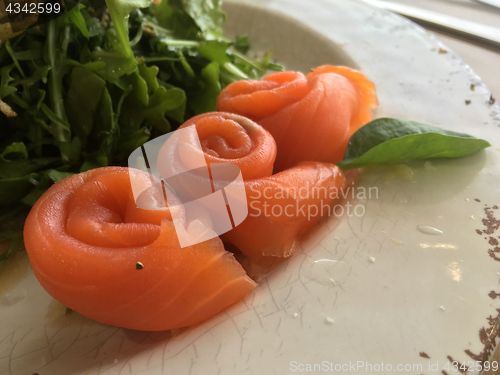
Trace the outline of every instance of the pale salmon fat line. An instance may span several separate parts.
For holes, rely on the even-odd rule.
[[[247,181],[272,175],[272,168],[276,150],[272,137],[258,125],[240,116],[230,115],[227,120],[224,113],[213,113],[200,116],[178,130],[152,140],[133,152],[129,158],[129,166],[148,173],[151,177],[145,180],[142,173],[139,178],[134,172],[130,174],[132,190],[136,204],[143,209],[159,209],[148,205],[143,197],[154,192],[162,207],[169,206],[181,247],[190,246],[221,235],[241,224],[248,215],[250,207],[252,217],[263,215],[269,218],[284,217],[291,219],[298,217],[307,217],[307,221],[314,221],[319,216],[344,216],[344,207],[350,217],[350,207],[339,204],[334,206],[330,202],[339,199],[343,191],[343,185],[319,186],[313,181],[306,180],[302,184],[285,188],[279,185],[275,186],[256,187],[250,183],[245,191],[244,173]],[[255,169],[244,168],[243,173],[238,164],[245,160],[251,163],[265,163],[264,173],[255,173]],[[266,135],[266,142],[261,139],[254,144],[245,142],[245,136],[262,132]],[[179,210],[179,205],[184,207],[186,221]],[[355,215],[364,215],[364,207],[359,212],[356,206]],[[250,149],[251,145],[256,146],[257,151]],[[262,148],[268,155],[263,158]],[[206,161],[214,158],[215,163]],[[228,135],[229,139],[221,138]],[[219,154],[225,154],[222,159]],[[246,198],[248,194],[251,202]]]

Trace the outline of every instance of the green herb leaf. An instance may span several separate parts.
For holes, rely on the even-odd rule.
[[[42,169],[48,167],[48,166],[57,162],[59,158],[35,158],[26,160],[18,159],[7,162],[0,160],[0,178],[19,178],[32,173],[37,172]]]
[[[28,158],[28,153],[25,145],[21,142],[13,142],[12,144],[6,147],[4,151],[0,154],[0,158],[4,161],[9,162],[13,159],[19,158],[24,159],[24,160]]]
[[[88,136],[91,132],[94,121],[94,116],[101,98],[102,93],[105,86],[105,81],[93,73],[82,67],[74,67],[71,73],[71,83],[65,103],[66,112],[68,119],[73,131],[80,139],[82,143],[82,147],[86,146]]]
[[[188,104],[190,108],[195,114],[199,114],[212,111],[216,111],[216,103],[217,97],[221,89],[221,86],[219,82],[219,65],[214,62],[207,65],[201,72],[200,88]]]
[[[134,55],[129,42],[129,26],[128,28],[129,13],[138,8],[147,8],[151,4],[152,0],[107,0],[106,2],[111,18],[113,22],[117,38],[121,49],[115,48],[115,51],[122,53],[125,58],[134,66],[137,64],[135,60]]]
[[[12,70],[16,67],[15,64],[11,64],[0,68],[0,99],[2,99],[7,96],[17,91],[17,88],[11,86],[9,82],[14,81],[14,78],[10,75]]]
[[[59,149],[63,152],[62,153],[66,155],[69,161],[73,162],[77,162],[79,160],[81,151],[81,142],[79,138],[74,136],[70,142],[58,142]]]
[[[221,27],[225,20],[225,14],[222,12],[221,7],[222,0],[193,0],[189,1],[183,1],[184,9],[195,22],[205,37],[206,36],[211,36],[217,38],[222,36],[222,29]]]
[[[175,129],[189,117],[215,109],[215,99],[223,86],[240,79],[258,79],[274,66],[268,53],[260,62],[239,54],[249,48],[247,36],[243,36],[234,41],[223,39],[221,26],[225,16],[221,9],[221,0],[163,0],[159,5],[151,5],[151,0],[107,0],[107,6],[100,0],[67,1],[63,3],[64,15],[32,28],[0,45],[0,99],[16,113],[17,117],[6,117],[0,112],[0,193],[14,205],[31,204],[54,182],[47,171],[70,173],[106,165],[123,164],[131,152],[151,138]],[[19,194],[11,194],[11,187],[19,187]]]
[[[242,36],[237,37],[235,41],[233,46],[235,50],[243,54],[247,53],[250,47],[250,43],[249,42],[248,37],[246,34],[240,35]]]
[[[75,174],[71,172],[68,172],[60,171],[53,169],[51,169],[47,171],[47,174],[53,182],[56,182],[68,177],[69,177]]]
[[[98,154],[87,155],[85,161],[80,169],[80,172],[84,172],[91,169],[97,168],[104,167],[108,165],[108,158],[104,155],[100,153],[96,153]]]
[[[215,40],[209,40],[199,46],[198,51],[201,56],[205,57],[211,61],[215,62],[222,66],[227,63],[231,63],[231,60],[226,51],[230,44],[230,42]]]
[[[25,204],[32,207],[35,203],[48,188],[53,185],[53,183],[63,179],[70,176],[75,174],[71,172],[67,172],[53,169],[49,169],[40,174],[41,176],[34,187],[28,194],[23,197],[21,201]]]
[[[0,205],[5,205],[10,204],[19,200],[27,194],[34,186],[38,181],[36,180],[37,174],[33,173],[22,177],[16,178],[10,178],[0,179]]]
[[[85,6],[84,5],[79,3],[70,10],[67,14],[69,18],[80,31],[85,38],[89,40],[89,33],[86,24],[85,20],[81,12],[81,10],[85,8]]]
[[[433,126],[417,122],[388,118],[381,118],[372,121],[359,129],[352,135],[345,152],[344,159],[337,164],[344,170],[358,168],[372,164],[387,164],[414,159],[449,158],[458,158],[471,155],[492,145],[485,140],[479,139],[467,134],[449,131]]]

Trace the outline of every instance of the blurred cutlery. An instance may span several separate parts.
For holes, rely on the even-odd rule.
[[[377,0],[363,0],[364,2],[402,15],[417,22],[428,24],[454,35],[494,48],[500,49],[500,28],[469,21],[454,17],[401,4]],[[484,0],[484,2],[498,3],[500,0]]]
[[[480,3],[481,3],[498,8],[500,8],[500,0],[473,0]]]

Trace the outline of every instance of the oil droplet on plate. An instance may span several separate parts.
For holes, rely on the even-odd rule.
[[[329,317],[326,317],[325,319],[326,323],[332,325],[330,324],[334,324],[334,322],[335,322],[333,318]]]
[[[401,245],[405,244],[403,242],[399,240],[394,238],[390,238],[390,241],[395,244],[397,245]]]
[[[418,225],[417,226],[417,230],[424,234],[433,235],[442,235],[443,233],[444,232],[436,228],[430,226]]]
[[[342,287],[344,281],[350,273],[350,269],[346,262],[332,259],[310,259],[304,262],[301,268],[301,274],[310,280],[321,285],[330,286],[338,286]]]

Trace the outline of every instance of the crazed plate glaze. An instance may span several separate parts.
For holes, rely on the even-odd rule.
[[[490,94],[487,88],[462,60],[422,29],[400,17],[353,0],[271,0],[226,3],[228,33],[235,35],[247,32],[257,51],[272,48],[289,69],[307,70],[323,63],[348,65],[362,70],[376,85],[380,101],[377,117],[388,116],[422,121],[488,139],[494,147],[469,158],[373,169],[364,172],[359,183],[367,191],[351,201],[353,206],[363,207],[365,215],[330,219],[322,223],[303,245],[300,252],[264,280],[245,300],[202,324],[183,330],[152,333],[126,330],[94,322],[76,313],[65,314],[65,308],[45,293],[36,280],[25,257],[17,256],[8,272],[0,276],[0,375],[121,374],[282,374],[306,372],[300,365],[329,363],[322,372],[340,373],[338,365],[344,366],[342,373],[371,373],[361,366],[354,371],[352,365],[385,366],[409,365],[402,374],[457,374],[461,372],[445,369],[446,362],[454,359],[469,365],[490,355],[496,343],[500,304],[500,249],[498,245],[500,211],[493,206],[500,203],[500,160],[499,105],[489,105]],[[475,367],[469,374],[479,373]]]

